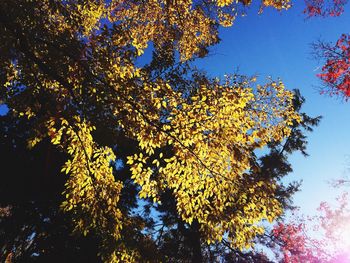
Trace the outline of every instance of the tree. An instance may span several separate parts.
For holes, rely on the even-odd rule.
[[[305,131],[312,131],[313,127],[319,123],[321,117],[311,118],[304,113],[300,113],[302,118],[300,123],[294,122],[291,133],[287,139],[282,142],[269,144],[264,155],[254,157],[254,168],[250,172],[251,178],[260,178],[260,180],[275,180],[278,182],[276,192],[276,197],[282,205],[284,210],[294,209],[291,203],[291,198],[298,189],[300,184],[295,182],[287,185],[283,185],[283,178],[292,171],[292,167],[288,160],[288,156],[296,151],[300,151],[302,154],[307,155],[306,151],[307,139],[305,135]],[[185,225],[179,220],[174,200],[168,195],[162,197],[162,205],[155,208],[162,215],[158,221],[159,229],[156,233],[158,244],[162,254],[167,256],[165,262],[191,262],[191,254],[195,247],[193,247],[194,239],[198,235],[191,225]],[[228,239],[224,238],[221,242],[217,242],[208,245],[202,239],[201,242],[202,257],[204,262],[271,262],[269,258],[260,251],[255,249],[245,250],[239,250],[232,247]],[[268,236],[264,233],[256,237],[253,244],[260,246],[270,247],[267,243],[274,242],[272,236]],[[294,109],[299,112],[302,105],[305,101],[298,91],[295,91],[295,96],[293,101]]]
[[[316,58],[325,61],[325,63],[322,68],[322,72],[317,75],[321,80],[325,88],[321,93],[327,93],[331,95],[339,95],[347,99],[350,95],[350,87],[349,66],[350,48],[349,50],[350,36],[347,34],[342,34],[335,44],[327,43],[323,41],[318,41],[312,45],[313,51]],[[315,17],[319,16],[323,17],[336,16],[340,16],[344,11],[344,6],[347,4],[348,0],[335,0],[331,1],[317,0],[308,0],[306,3],[307,7],[304,12],[308,14],[309,17]]]
[[[275,169],[258,177],[271,159],[267,157],[258,164],[254,151],[268,145],[274,155],[281,149],[280,158],[285,158],[284,152],[304,149],[304,134],[291,135],[304,126],[308,127],[318,121],[298,113],[293,104],[293,93],[284,89],[283,82],[270,80],[264,85],[256,85],[254,78],[232,76],[222,80],[212,79],[192,69],[190,63],[193,59],[205,56],[208,47],[218,42],[217,24],[229,25],[249,1],[207,1],[201,2],[179,1],[112,1],[48,0],[42,1],[6,0],[0,2],[0,57],[1,101],[10,108],[8,115],[2,118],[3,143],[11,154],[6,159],[5,186],[1,188],[2,212],[1,223],[7,225],[2,233],[6,237],[13,233],[2,247],[3,259],[29,260],[54,258],[56,242],[72,252],[68,256],[70,261],[83,256],[80,251],[90,251],[86,256],[98,254],[103,262],[130,262],[150,258],[156,261],[158,256],[155,241],[151,234],[144,232],[155,224],[151,219],[134,213],[138,206],[136,194],[160,210],[165,209],[176,218],[178,228],[183,227],[183,235],[193,246],[189,258],[194,262],[201,262],[203,258],[202,243],[210,245],[227,243],[229,247],[239,249],[251,246],[255,237],[264,233],[263,220],[273,221],[280,216],[294,188],[284,188]],[[144,67],[137,66],[142,55],[151,42],[154,50],[152,61]],[[263,0],[262,7],[271,6],[278,9],[287,9],[290,5],[289,0]],[[17,177],[28,181],[27,174],[30,182],[17,197]],[[12,227],[9,221],[15,217],[20,220]],[[123,162],[122,169],[114,168],[117,161]],[[82,243],[69,247],[78,237]],[[278,148],[286,140],[286,148]],[[40,183],[47,180],[47,188]],[[288,171],[288,166],[277,167]],[[66,224],[69,217],[73,225]],[[61,240],[69,235],[69,241]]]
[[[278,262],[289,263],[295,262],[336,263],[336,262],[343,263],[349,262],[350,258],[349,249],[350,249],[349,228],[350,211],[349,202],[349,196],[348,192],[344,192],[336,198],[335,204],[328,201],[321,202],[314,216],[305,216],[300,214],[298,210],[291,210],[292,213],[287,220],[280,220],[272,229],[265,240],[264,245],[274,253]],[[348,177],[334,180],[332,183],[333,188],[348,186],[349,182]]]
[[[350,36],[344,33],[339,39],[334,46],[332,44],[321,42],[315,43],[313,46],[316,52],[316,56],[321,58],[326,61],[322,68],[322,72],[317,75],[322,81],[324,85],[327,89],[325,91],[332,95],[339,95],[347,99],[350,95],[350,85],[349,62],[350,51],[349,46],[350,40]]]
[[[333,208],[326,202],[322,202],[318,208],[318,212],[315,216],[306,218],[294,214],[289,223],[281,222],[275,225],[271,232],[269,248],[270,247],[280,262],[288,263],[297,262],[315,262],[323,263],[344,262],[349,262],[350,258],[349,249],[350,245],[349,240],[349,201],[348,196],[346,193],[337,198],[337,207]]]
[[[344,11],[344,6],[346,5],[347,1],[348,0],[305,0],[306,7],[304,11],[305,15],[306,13],[308,17],[322,17],[333,16],[337,16],[341,15]]]

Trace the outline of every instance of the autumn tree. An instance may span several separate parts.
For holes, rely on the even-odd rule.
[[[326,93],[332,95],[338,95],[346,99],[350,96],[350,83],[349,66],[350,50],[349,46],[350,42],[350,38],[349,34],[343,33],[335,43],[336,44],[323,41],[319,41],[312,44],[313,53],[317,59],[321,60],[324,64],[321,69],[321,73],[317,74],[323,84],[322,93]],[[324,0],[305,0],[307,6],[304,12],[310,17],[334,17],[339,16],[344,12],[344,8],[348,1],[346,0],[334,0],[330,1]]]
[[[344,7],[348,1],[346,0],[305,0],[305,4],[306,6],[304,12],[309,18],[312,17],[320,17],[337,16],[341,15],[344,11]]]
[[[349,249],[350,245],[349,234],[349,223],[350,215],[348,194],[344,193],[337,198],[336,205],[331,205],[327,202],[322,202],[319,207],[317,213],[313,216],[309,217],[301,216],[297,213],[292,216],[288,222],[278,222],[271,231],[268,245],[275,254],[278,262],[289,263],[295,262],[336,263],[334,262],[344,263],[349,262],[350,258]]]
[[[347,99],[350,95],[350,79],[349,66],[350,50],[349,46],[350,40],[350,36],[344,33],[338,40],[335,45],[321,41],[313,44],[313,48],[315,52],[316,57],[321,59],[325,61],[325,64],[323,65],[321,73],[317,75],[321,80],[325,88],[321,91],[333,95],[338,95]]]
[[[202,240],[196,231],[195,226],[183,224],[179,218],[177,213],[174,199],[169,194],[162,197],[162,205],[155,208],[160,214],[160,218],[157,222],[157,227],[155,233],[158,244],[157,246],[161,252],[161,254],[166,256],[166,262],[191,262],[191,257],[196,247],[194,244],[201,244],[196,248],[200,250],[204,262],[245,262],[271,262],[269,258],[256,248],[240,250],[230,246],[230,242],[225,237],[219,242],[208,244]],[[282,205],[283,210],[294,209],[290,199],[299,188],[300,183],[296,182],[288,184],[283,184],[283,178],[293,170],[291,165],[288,161],[288,156],[297,151],[301,152],[303,155],[307,155],[306,151],[307,139],[305,135],[306,131],[312,131],[314,126],[319,123],[321,117],[312,118],[301,112],[301,107],[306,100],[296,90],[293,102],[294,109],[300,113],[302,121],[293,123],[291,134],[282,142],[276,142],[268,144],[265,154],[257,156],[254,155],[252,164],[254,168],[249,172],[250,179],[258,178],[261,180],[275,180],[279,182],[275,193],[276,197]],[[273,242],[274,238],[264,233],[254,238],[254,243],[260,246],[268,247],[267,243]],[[250,199],[250,194],[247,194],[247,198]]]
[[[15,260],[39,260],[31,254],[40,255],[40,260],[54,262],[98,261],[96,257],[97,252],[96,243],[100,239],[91,233],[85,237],[71,236],[69,220],[58,208],[63,198],[60,193],[64,190],[64,182],[68,177],[58,174],[66,156],[52,146],[48,140],[44,141],[31,151],[26,148],[28,136],[27,130],[31,120],[23,118],[19,121],[10,114],[1,118],[1,133],[3,140],[0,147],[3,164],[2,169],[12,175],[3,179],[1,187],[2,199],[7,206],[3,208],[3,214],[1,218],[2,231],[0,237],[3,255],[8,255],[12,248],[16,246]],[[266,256],[262,255],[257,251],[242,251],[231,247],[227,240],[208,245],[195,231],[193,226],[182,222],[177,212],[174,197],[169,193],[161,195],[162,205],[153,204],[152,200],[144,199],[143,203],[138,205],[136,201],[136,191],[135,186],[130,180],[130,173],[128,167],[119,166],[114,172],[123,183],[123,190],[121,194],[120,204],[128,218],[128,223],[123,229],[122,240],[127,243],[127,247],[137,249],[144,261],[191,262],[196,248],[194,240],[200,243],[199,248],[204,262],[211,262],[219,258],[228,262],[235,260],[247,262],[261,262]],[[288,154],[296,150],[305,152],[306,140],[303,129],[310,129],[319,121],[301,113],[302,119],[300,123],[295,122],[291,134],[286,141],[282,143],[269,145],[270,152],[256,160],[254,172],[251,172],[251,177],[281,179],[292,170],[287,160]],[[285,186],[280,182],[276,191],[276,196],[286,210],[290,205],[290,197],[298,189],[298,185],[294,184]],[[135,142],[122,137],[115,151],[120,161],[125,160],[135,146]],[[303,100],[297,92],[293,103],[295,110],[300,110]],[[108,129],[103,129],[104,134],[96,134],[95,139],[106,142],[106,138],[113,137],[105,133]],[[158,211],[160,216],[157,220],[151,211]],[[260,235],[253,243],[259,243]],[[81,250],[89,252],[82,254]],[[23,164],[18,167],[17,163]]]
[[[150,233],[145,233],[152,225],[151,215],[144,217],[136,213],[138,203],[136,195],[150,203],[157,209],[171,209],[177,221],[177,226],[195,247],[188,256],[193,263],[203,261],[202,245],[226,244],[233,249],[243,249],[251,246],[255,238],[264,232],[263,220],[271,222],[281,215],[292,190],[283,186],[280,180],[288,166],[264,172],[264,161],[269,162],[269,156],[257,163],[256,150],[269,145],[271,154],[279,154],[283,160],[287,151],[304,150],[305,138],[302,134],[294,135],[298,128],[311,125],[295,107],[293,92],[286,90],[281,80],[269,80],[264,84],[256,84],[256,79],[232,75],[222,80],[210,78],[191,69],[191,61],[206,54],[210,46],[218,42],[218,25],[230,26],[242,9],[250,5],[251,1],[156,1],[48,0],[40,1],[18,0],[5,0],[0,2],[0,58],[1,102],[8,106],[9,112],[2,120],[3,155],[10,154],[5,159],[4,185],[1,189],[1,223],[8,226],[1,232],[6,239],[2,249],[2,258],[8,261],[52,257],[56,241],[71,252],[71,261],[98,254],[99,259],[106,262],[162,261],[164,257],[153,252],[158,244]],[[287,10],[290,6],[289,0],[263,0],[261,6]],[[139,66],[141,57],[151,43],[154,54],[152,61],[144,66]],[[75,241],[62,241],[62,235],[74,240],[82,239],[78,246],[66,247]],[[18,193],[17,186],[24,182],[29,183]],[[16,218],[20,221],[11,226],[12,218]],[[81,251],[89,251],[84,256]]]

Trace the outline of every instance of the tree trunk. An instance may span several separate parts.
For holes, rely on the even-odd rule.
[[[199,228],[199,224],[197,220],[195,220],[191,226],[190,238],[192,245],[193,254],[192,255],[192,263],[202,263],[203,261],[202,253],[201,248],[200,233]]]

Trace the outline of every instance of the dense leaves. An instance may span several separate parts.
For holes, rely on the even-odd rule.
[[[269,258],[260,251],[261,246],[266,246],[270,250],[270,243],[275,243],[275,239],[271,236],[266,235],[265,233],[257,235],[253,244],[260,244],[250,249],[241,251],[233,248],[230,244],[228,237],[225,237],[219,242],[208,244],[197,234],[195,226],[183,224],[178,215],[173,197],[166,195],[161,197],[162,204],[155,209],[161,213],[160,220],[160,226],[156,233],[160,248],[167,256],[167,261],[172,262],[181,262],[188,258],[187,262],[191,262],[191,252],[197,248],[193,244],[199,240],[202,244],[199,248],[204,262],[215,262],[215,260],[226,262],[270,262]],[[318,124],[320,118],[311,118],[302,112],[302,119],[300,123],[294,122],[291,133],[285,141],[270,143],[264,154],[258,157],[254,155],[252,159],[252,165],[254,168],[247,174],[252,182],[257,179],[261,181],[271,182],[271,180],[277,180],[275,196],[284,209],[293,208],[291,202],[291,197],[299,187],[299,183],[294,182],[290,184],[284,185],[282,181],[285,175],[292,171],[292,167],[288,160],[288,156],[297,150],[306,155],[305,149],[307,143],[305,133],[306,130],[311,131],[314,126]],[[293,101],[294,109],[299,110],[304,101],[297,90]],[[249,200],[255,193],[244,193]],[[176,248],[176,253],[168,253],[174,251],[170,248]],[[249,181],[245,180],[248,186]]]
[[[209,46],[218,42],[218,25],[230,25],[243,8],[250,5],[251,1],[112,1],[6,0],[0,2],[0,64],[1,102],[9,107],[9,113],[1,119],[2,156],[10,152],[3,177],[6,183],[1,189],[1,223],[5,226],[0,234],[5,237],[1,249],[1,259],[20,261],[39,260],[81,260],[89,255],[95,261],[116,262],[163,261],[200,262],[213,256],[213,248],[218,247],[224,257],[227,249],[238,251],[252,246],[256,237],[264,233],[265,228],[262,222],[271,222],[282,215],[297,185],[284,186],[280,179],[291,170],[285,155],[297,150],[305,151],[306,139],[302,131],[318,124],[318,118],[313,119],[299,112],[302,98],[286,90],[281,80],[269,80],[264,84],[256,84],[256,79],[233,75],[222,80],[212,79],[192,68],[190,61],[206,54]],[[290,0],[263,0],[260,6],[284,9],[290,8]],[[152,61],[141,68],[142,55],[151,44],[153,53]],[[254,152],[267,146],[270,152],[259,160]],[[175,246],[182,254],[180,259],[174,259],[171,251]],[[165,216],[157,222],[153,219],[157,212]],[[57,249],[70,252],[57,258]],[[25,190],[16,196],[18,183]],[[40,182],[44,175],[49,186]],[[23,186],[21,178],[31,183]],[[22,167],[16,167],[15,159]],[[208,249],[202,249],[205,243]]]

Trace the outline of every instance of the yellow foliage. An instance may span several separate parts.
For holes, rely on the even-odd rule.
[[[202,235],[208,243],[220,242],[226,234],[232,246],[242,248],[249,246],[256,235],[262,233],[263,229],[259,224],[262,220],[273,220],[282,213],[282,206],[275,197],[276,182],[259,180],[250,176],[251,158],[254,151],[273,141],[282,141],[290,134],[293,123],[301,119],[292,107],[292,93],[285,89],[282,82],[278,81],[255,87],[255,79],[240,81],[229,78],[223,82],[207,80],[203,83],[194,83],[195,87],[190,95],[174,87],[171,81],[153,76],[147,70],[136,66],[137,57],[141,56],[151,42],[157,51],[168,45],[180,54],[180,62],[205,55],[205,49],[218,41],[217,23],[230,27],[236,17],[242,1],[233,0],[204,1],[205,5],[195,4],[190,0],[169,1],[165,0],[126,1],[80,0],[55,1],[47,0],[5,0],[0,2],[0,36],[1,62],[5,67],[0,79],[6,91],[2,97],[18,116],[30,119],[33,125],[28,146],[33,147],[46,137],[69,156],[61,171],[69,175],[64,193],[65,200],[60,207],[73,217],[76,232],[86,235],[92,231],[102,237],[106,250],[101,256],[104,261],[115,262],[138,262],[137,252],[128,250],[121,245],[112,251],[106,247],[120,239],[123,215],[118,206],[122,184],[114,179],[111,164],[116,158],[112,149],[98,144],[92,134],[95,123],[104,123],[137,142],[140,150],[127,158],[132,178],[141,188],[138,196],[160,202],[160,195],[165,191],[171,191],[175,198],[177,211],[184,222],[190,224],[195,220],[199,222]],[[286,10],[291,5],[289,0],[263,0],[260,4]],[[248,6],[251,1],[243,1]]]
[[[291,7],[291,0],[263,0],[263,5],[267,6],[271,6],[277,9],[287,9]]]
[[[282,213],[281,206],[274,196],[275,182],[250,181],[246,172],[250,170],[250,159],[254,150],[263,147],[270,142],[283,140],[290,132],[291,123],[300,119],[299,115],[295,113],[292,104],[292,93],[285,90],[282,82],[271,82],[263,86],[258,86],[256,95],[248,82],[239,87],[215,85],[210,87],[202,86],[196,95],[191,98],[191,104],[186,103],[182,95],[174,92],[165,85],[163,86],[167,101],[176,100],[181,107],[168,108],[171,119],[166,125],[156,127],[137,114],[133,117],[143,127],[134,134],[138,139],[140,147],[145,154],[129,156],[128,163],[131,167],[132,178],[143,187],[140,193],[141,198],[148,197],[157,200],[164,188],[171,189],[174,193],[177,203],[177,209],[179,214],[185,222],[191,224],[194,219],[198,220],[209,242],[220,241],[225,232],[231,238],[232,244],[242,248],[247,245],[255,235],[261,232],[261,227],[254,225],[265,219],[271,221]],[[166,144],[172,144],[175,154],[162,162],[152,154]],[[153,157],[152,165],[158,168],[160,163],[163,163],[158,171],[158,179],[151,179],[155,170],[146,165],[148,159]],[[147,103],[156,105],[165,98],[156,97]],[[249,186],[249,202],[243,197]],[[237,214],[236,210],[244,212]]]
[[[63,194],[65,195],[66,199],[62,204],[63,211],[71,213],[75,224],[75,231],[86,235],[92,230],[96,231],[103,237],[108,240],[108,238],[116,239],[120,239],[121,221],[121,211],[117,208],[122,184],[119,182],[115,182],[110,163],[115,160],[115,156],[112,150],[107,147],[98,147],[92,139],[91,132],[94,128],[79,117],[74,117],[74,124],[70,125],[66,119],[51,119],[48,122],[48,132],[51,138],[51,142],[66,149],[71,158],[66,161],[61,171],[70,175],[66,185],[66,189]]]

